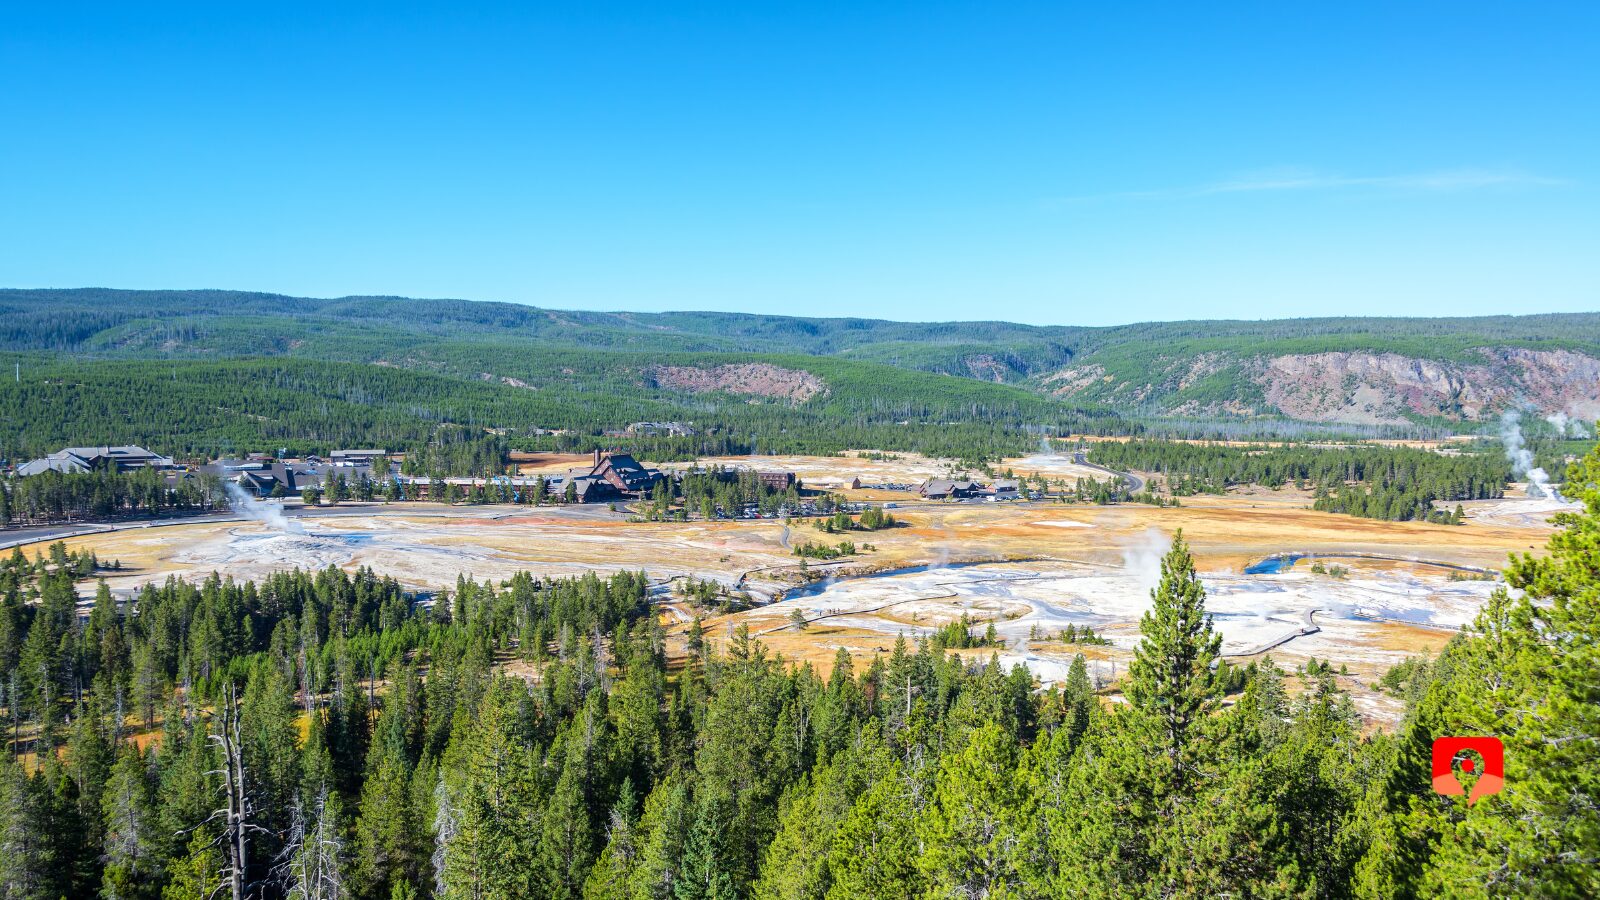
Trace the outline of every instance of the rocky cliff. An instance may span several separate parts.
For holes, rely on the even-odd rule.
[[[1130,374],[1119,376],[1109,367],[1089,361],[1047,374],[1039,383],[1056,396],[1087,399],[1190,415],[1248,415],[1277,414],[1305,421],[1357,424],[1396,424],[1420,420],[1474,422],[1489,420],[1510,407],[1530,405],[1545,413],[1562,412],[1591,421],[1600,416],[1600,358],[1571,350],[1483,346],[1446,361],[1389,352],[1351,351],[1247,356],[1231,353],[1155,356],[1143,365],[1119,367]]]

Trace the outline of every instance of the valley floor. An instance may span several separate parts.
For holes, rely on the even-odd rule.
[[[741,622],[777,651],[827,669],[842,646],[862,665],[904,636],[924,634],[964,613],[981,624],[992,622],[1006,646],[965,652],[1028,665],[1046,683],[1062,678],[1073,653],[1085,652],[1094,675],[1108,684],[1125,668],[1162,552],[1180,528],[1192,546],[1227,653],[1241,664],[1265,648],[1289,668],[1315,657],[1349,669],[1341,679],[1373,726],[1392,722],[1401,704],[1371,687],[1384,669],[1407,656],[1440,648],[1496,587],[1472,571],[1500,569],[1509,553],[1543,547],[1555,504],[1518,497],[1468,504],[1466,525],[1385,522],[1317,512],[1301,491],[1244,490],[1224,497],[1186,497],[1182,507],[1064,505],[1056,502],[926,503],[901,492],[875,492],[894,503],[895,529],[835,536],[796,521],[641,523],[603,506],[546,508],[360,504],[310,511],[291,509],[290,532],[255,521],[196,521],[76,536],[66,544],[123,564],[106,579],[120,596],[173,575],[199,580],[214,572],[242,581],[282,569],[369,566],[419,591],[453,588],[458,575],[499,581],[522,569],[544,577],[641,569],[650,574],[678,650],[692,609],[676,594],[682,578],[710,579],[761,604],[754,609],[706,618],[707,635],[719,641]],[[761,462],[799,472],[807,483],[870,477],[887,482],[941,474],[938,461],[785,457]],[[801,541],[833,543],[846,536],[862,549],[854,557],[802,567],[791,549]],[[1309,554],[1347,570],[1340,576],[1312,573],[1313,558],[1255,575],[1244,570],[1276,554]],[[1059,456],[1009,462],[1014,471],[1070,478],[1075,465]],[[1109,646],[1066,645],[1056,637],[1068,624],[1092,627],[1111,641]],[[801,630],[789,618],[796,609],[810,622]],[[23,548],[30,555],[44,550],[42,542]]]

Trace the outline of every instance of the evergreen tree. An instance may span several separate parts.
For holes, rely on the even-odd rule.
[[[547,799],[519,723],[518,692],[511,681],[496,678],[478,706],[475,727],[461,731],[464,737],[456,756],[462,767],[452,802],[455,820],[443,849],[440,871],[444,899],[469,898],[473,900],[500,900],[547,895],[549,886],[537,883],[539,827]]]
[[[244,790],[253,814],[253,825],[265,830],[256,840],[255,862],[260,864],[258,871],[264,871],[281,850],[281,836],[287,832],[291,813],[295,806],[300,786],[300,758],[294,712],[288,687],[276,669],[263,666],[253,672],[246,686],[240,710],[242,746],[239,754],[244,774]]]
[[[1195,763],[1191,730],[1215,708],[1219,698],[1211,668],[1220,651],[1221,636],[1215,633],[1205,609],[1205,592],[1194,567],[1193,558],[1180,530],[1161,563],[1160,585],[1152,591],[1152,606],[1140,620],[1141,641],[1136,647],[1123,690],[1133,707],[1149,718],[1153,726],[1153,750],[1163,758],[1172,791],[1182,792],[1191,782]]]
[[[139,900],[157,895],[163,868],[162,841],[157,834],[156,801],[147,758],[134,746],[130,745],[120,750],[102,798],[104,829],[104,877],[101,894],[107,900]]]
[[[594,837],[591,831],[591,815],[585,795],[587,780],[585,754],[569,745],[576,741],[569,735],[566,759],[543,814],[540,847],[541,865],[547,887],[545,896],[569,900],[581,897],[583,884],[595,859]]]
[[[640,851],[629,878],[630,897],[668,900],[676,896],[678,884],[686,878],[684,863],[685,849],[695,817],[689,785],[677,777],[670,776],[660,782],[648,798],[638,828]]]
[[[924,812],[912,799],[921,794],[918,777],[904,772],[897,766],[886,772],[865,791],[841,824],[828,850],[827,863],[831,885],[826,896],[830,900],[851,900],[857,898],[880,900],[923,895],[925,883],[919,860],[919,838],[916,825]]]
[[[735,823],[730,798],[718,793],[709,793],[697,799],[694,817],[685,840],[679,876],[673,883],[672,900],[735,900],[743,895],[736,882],[738,869]]]
[[[425,884],[428,852],[422,820],[414,803],[410,788],[412,771],[401,747],[391,742],[379,742],[371,749],[376,761],[370,763],[361,796],[354,841],[354,894],[378,900],[387,897],[397,884]]]
[[[0,897],[22,900],[43,900],[56,896],[60,882],[56,856],[50,837],[48,816],[40,785],[26,774],[19,763],[9,758],[0,760]]]
[[[187,852],[171,866],[171,875],[163,889],[162,900],[193,900],[218,896],[225,886],[221,873],[225,865],[222,855],[215,846],[213,838],[203,830],[196,832],[188,845]]]
[[[1066,709],[1064,725],[1071,746],[1076,747],[1088,730],[1093,712],[1097,707],[1098,701],[1087,673],[1087,664],[1083,653],[1077,653],[1073,658],[1063,692]]]
[[[592,869],[585,883],[582,896],[587,900],[627,900],[630,896],[628,878],[637,862],[639,850],[637,828],[639,812],[637,795],[633,789],[631,780],[625,779],[621,787],[618,799],[609,813],[605,847]]]
[[[1507,584],[1522,596],[1498,589],[1467,632],[1456,638],[1428,671],[1431,676],[1397,738],[1381,796],[1382,810],[1371,823],[1371,845],[1355,870],[1359,897],[1487,894],[1497,896],[1592,896],[1600,894],[1600,770],[1600,712],[1596,712],[1600,671],[1600,489],[1600,447],[1568,469],[1568,491],[1583,507],[1554,517],[1562,529],[1549,540],[1549,556],[1516,556],[1506,573]],[[1506,784],[1500,792],[1471,804],[1464,798],[1440,796],[1431,790],[1431,742],[1436,736],[1485,734],[1503,740]]]
[[[1032,816],[1026,797],[1019,795],[1015,778],[1017,759],[1013,738],[993,722],[973,732],[965,747],[945,757],[941,762],[930,808],[917,821],[917,833],[923,852],[917,863],[934,896],[997,898],[1019,896],[1020,869],[1018,855],[1024,823]]]

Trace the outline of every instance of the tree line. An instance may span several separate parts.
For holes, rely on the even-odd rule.
[[[221,479],[208,473],[178,476],[169,481],[166,475],[151,469],[136,469],[128,472],[97,471],[82,473],[64,473],[49,471],[32,476],[0,480],[0,525],[60,522],[77,519],[104,519],[135,515],[156,515],[169,512],[217,509],[227,505]]]
[[[1201,493],[1222,494],[1230,487],[1253,484],[1277,489],[1289,484],[1314,491],[1316,508],[1366,517],[1394,520],[1439,520],[1449,517],[1434,504],[1500,497],[1511,474],[1509,464],[1500,453],[1469,452],[1447,455],[1409,447],[1281,445],[1237,446],[1151,440],[1103,441],[1092,446],[1091,455],[1096,463],[1114,469],[1161,473],[1170,492],[1177,498]]]

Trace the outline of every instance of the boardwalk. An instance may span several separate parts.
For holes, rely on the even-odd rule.
[[[1321,630],[1319,626],[1315,624],[1313,615],[1320,610],[1313,609],[1305,611],[1305,624],[1300,628],[1281,635],[1276,638],[1245,651],[1220,654],[1225,658],[1233,658],[1257,656],[1285,644],[1298,637],[1317,633]]]

